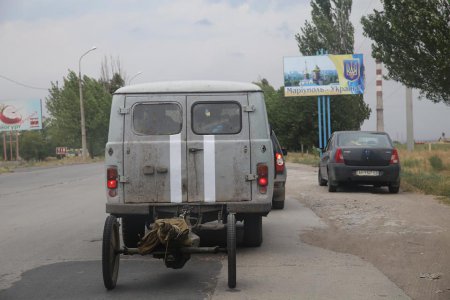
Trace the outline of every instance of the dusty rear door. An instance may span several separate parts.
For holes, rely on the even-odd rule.
[[[125,101],[124,138],[124,177],[126,181],[124,185],[124,198],[126,203],[165,202],[179,203],[187,200],[187,186],[182,184],[186,182],[186,152],[185,109],[186,97],[177,95],[148,95],[146,96],[127,96]]]
[[[250,153],[249,130],[249,120],[247,111],[248,99],[246,94],[232,94],[228,95],[211,95],[187,96],[187,162],[188,184],[188,202],[211,202],[246,201],[251,200],[251,182],[246,180],[246,175],[250,174]]]

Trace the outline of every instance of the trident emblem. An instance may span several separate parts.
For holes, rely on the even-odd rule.
[[[352,81],[358,80],[360,75],[359,74],[359,60],[344,60],[344,76],[347,80]]]

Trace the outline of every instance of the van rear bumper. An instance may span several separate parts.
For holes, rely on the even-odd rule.
[[[266,215],[270,212],[272,206],[271,202],[264,203],[244,202],[228,202],[226,203],[153,203],[135,203],[137,204],[129,203],[125,204],[121,203],[106,203],[106,213],[107,213],[119,216],[124,215],[148,215],[152,213],[154,209],[161,210],[175,211],[179,210],[180,211],[187,206],[204,212],[225,210],[229,212],[238,213],[248,213]]]

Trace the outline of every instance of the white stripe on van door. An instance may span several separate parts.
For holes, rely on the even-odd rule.
[[[203,172],[204,176],[204,202],[216,202],[216,194],[215,171],[215,135],[203,135],[203,143],[204,151],[203,149],[204,156],[204,160],[203,164],[204,168]]]
[[[182,173],[181,166],[181,159],[182,155],[181,150],[181,134],[174,135],[170,135],[170,201],[173,203],[182,203],[182,181],[181,177]]]

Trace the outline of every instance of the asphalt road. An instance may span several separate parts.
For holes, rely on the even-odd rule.
[[[121,258],[118,285],[114,291],[106,291],[103,286],[101,271],[101,242],[103,226],[106,215],[103,208],[105,202],[102,164],[89,164],[43,169],[31,169],[0,175],[0,299],[149,299],[257,299],[410,299],[384,275],[369,263],[355,256],[338,253],[307,245],[301,241],[300,234],[305,231],[326,226],[311,210],[303,206],[295,197],[300,191],[296,189],[296,182],[302,179],[302,174],[295,171],[290,172],[288,182],[290,186],[285,210],[271,212],[268,217],[263,219],[264,243],[260,248],[238,248],[237,259],[237,288],[231,291],[227,286],[227,263],[225,255],[199,255],[192,258],[182,270],[165,269],[163,262],[149,257],[134,256]]]

